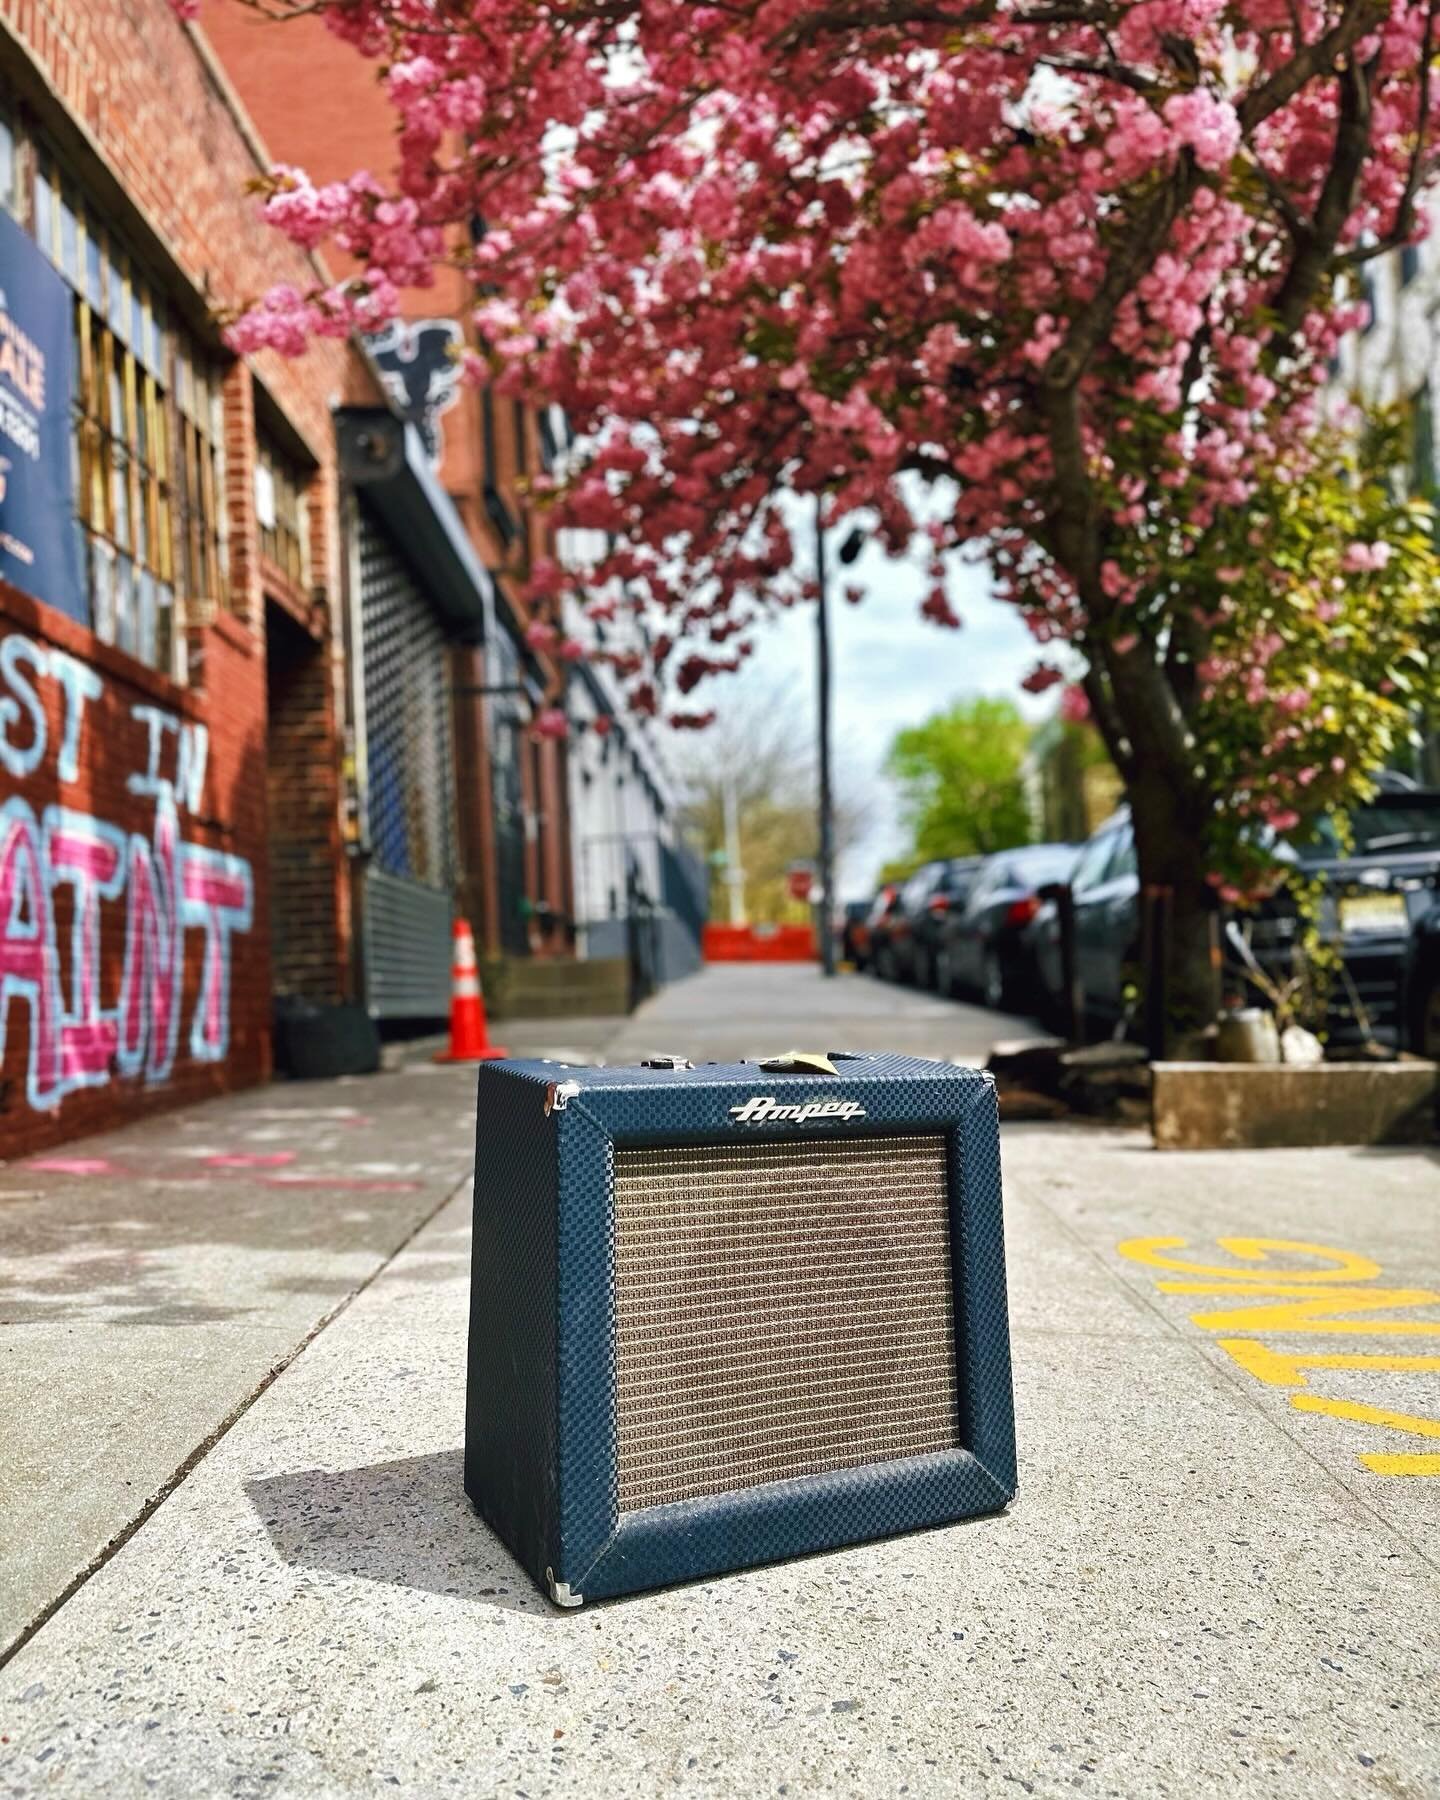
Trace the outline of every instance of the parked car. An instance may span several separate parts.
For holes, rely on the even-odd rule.
[[[1038,891],[1046,885],[1067,880],[1075,864],[1079,847],[1071,844],[1045,844],[1019,847],[992,855],[985,862],[963,906],[951,908],[940,924],[935,983],[942,993],[975,992],[989,1007],[1020,1007],[1033,1001],[1037,980],[1033,950],[1026,932],[1043,906]]]
[[[874,967],[883,979],[913,981],[923,987],[934,987],[940,925],[952,908],[963,904],[984,860],[978,856],[928,862],[915,871],[902,886],[896,901],[875,933]]]
[[[1139,883],[1133,833],[1128,808],[1121,808],[1081,847],[1067,881],[1074,900],[1077,973],[1084,989],[1087,1012],[1108,1023],[1123,1013],[1127,966],[1137,963],[1139,954]],[[1039,981],[1042,1011],[1053,1018],[1061,1013],[1064,984],[1058,908],[1053,902],[1043,902],[1025,938]]]
[[[1341,1040],[1370,1032],[1382,1041],[1414,1047],[1439,1031],[1440,1000],[1434,991],[1440,978],[1440,793],[1422,790],[1389,775],[1375,796],[1349,816],[1354,849],[1346,852],[1329,821],[1321,821],[1311,841],[1278,852],[1324,884],[1319,923],[1322,939],[1339,947],[1344,971],[1330,988],[1327,1029]],[[1124,988],[1140,954],[1139,882],[1129,810],[1122,808],[1101,826],[1081,851],[1069,883],[1074,900],[1077,970],[1089,1014],[1108,1023],[1124,1013]],[[1294,903],[1283,889],[1252,914],[1240,915],[1233,924],[1267,975],[1282,982],[1290,972],[1300,927]],[[1030,931],[1047,1011],[1059,1015],[1063,982],[1057,908],[1047,902]]]
[[[1371,1035],[1399,1047],[1419,1048],[1440,1007],[1434,996],[1438,968],[1432,947],[1440,936],[1440,791],[1419,790],[1398,777],[1387,777],[1384,789],[1349,817],[1353,848],[1346,851],[1329,820],[1320,821],[1312,840],[1294,849],[1301,870],[1324,881],[1319,923],[1322,939],[1341,947],[1343,971],[1330,990],[1328,1028],[1341,1040]],[[1281,979],[1290,971],[1298,926],[1293,905],[1283,891],[1243,928],[1261,965]]]
[[[869,918],[876,903],[875,899],[845,902],[838,920],[840,951],[842,958],[861,971],[866,967],[869,952],[870,936]]]
[[[1412,936],[1403,980],[1403,1012],[1409,1047],[1420,1055],[1440,1061],[1440,896],[1417,921]]]
[[[880,950],[886,936],[890,917],[899,900],[900,884],[890,883],[882,886],[869,906],[862,923],[851,932],[849,940],[853,948],[853,959],[861,970],[877,970]]]

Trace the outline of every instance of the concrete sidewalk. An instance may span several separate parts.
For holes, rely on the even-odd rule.
[[[980,1788],[1048,1794],[1426,1795],[1440,1792],[1440,1478],[1382,1473],[1368,1463],[1440,1450],[1425,1423],[1440,1414],[1440,1165],[1426,1152],[1153,1155],[1137,1133],[1020,1126],[1004,1134],[1022,1494],[1008,1515],[562,1615],[541,1600],[470,1510],[459,1487],[469,1206],[458,1191],[285,1367],[0,1673],[0,1793],[81,1795],[592,1794],[945,1794]],[[729,986],[738,1010],[756,997],[745,980],[708,980],[669,999],[680,1015],[636,1021],[667,1036],[644,1046],[715,1055]],[[865,1019],[812,1010],[813,986],[770,978],[767,1021],[788,1044],[858,1047]],[[464,1098],[448,1071],[390,1077],[409,1112],[399,1161]],[[921,997],[863,984],[834,1000],[861,1013],[877,994],[895,1013],[887,1035],[958,1032]],[[249,1245],[225,1282],[196,1288],[196,1305],[242,1305],[287,1274]],[[1275,1268],[1331,1300],[1313,1308],[1263,1291]],[[32,1379],[23,1343],[5,1362],[10,1394]],[[382,1196],[353,1197],[375,1245]],[[1281,1318],[1213,1320],[1269,1304]],[[438,1164],[416,1214],[450,1178]]]
[[[473,1152],[473,1072],[416,1063],[393,1075],[358,1081],[272,1087],[190,1108],[0,1168],[0,1366],[7,1398],[0,1424],[0,1564],[0,1654],[34,1623],[152,1504],[275,1372],[469,1179]]]

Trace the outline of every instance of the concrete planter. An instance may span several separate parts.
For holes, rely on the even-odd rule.
[[[1157,1149],[1249,1148],[1421,1143],[1434,1139],[1440,1082],[1440,1064],[1409,1057],[1385,1064],[1255,1065],[1181,1062],[1152,1064],[1152,1132]]]

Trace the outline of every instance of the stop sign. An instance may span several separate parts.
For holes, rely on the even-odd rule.
[[[810,898],[814,883],[814,871],[808,864],[798,863],[791,865],[787,872],[787,882],[789,895],[797,901],[804,902]]]

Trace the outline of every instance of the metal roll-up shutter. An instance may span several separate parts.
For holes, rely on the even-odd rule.
[[[503,631],[497,634],[488,664],[493,685],[499,690],[488,710],[499,934],[502,949],[509,956],[527,955],[530,948],[526,909],[526,818],[521,760],[526,750],[524,723],[514,698],[522,682],[522,665],[516,648]]]
[[[367,1005],[379,1018],[440,1017],[447,1013],[456,841],[450,683],[445,635],[432,605],[373,520],[361,511],[361,625],[370,862],[366,870],[363,926]]]

